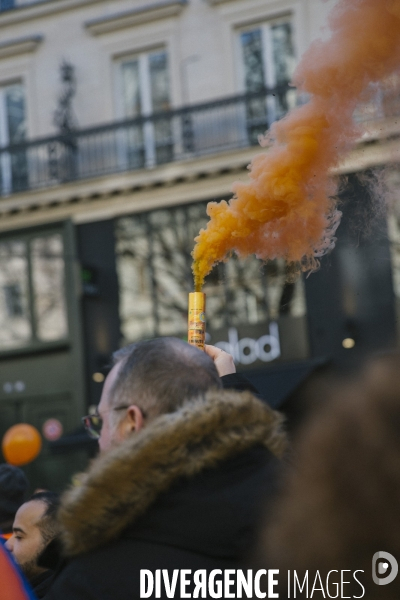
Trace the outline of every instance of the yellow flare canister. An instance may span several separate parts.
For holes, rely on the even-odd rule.
[[[194,292],[189,294],[188,326],[188,340],[189,344],[196,346],[200,349],[204,350],[205,341],[206,325],[205,311],[206,307],[206,294],[201,292]]]

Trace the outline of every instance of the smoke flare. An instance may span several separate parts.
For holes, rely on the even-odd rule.
[[[217,263],[226,259],[234,250],[240,258],[253,254],[263,260],[282,258],[291,263],[297,263],[302,270],[312,270],[318,267],[318,258],[333,248],[336,240],[334,236],[341,214],[336,208],[337,185],[330,176],[330,169],[338,165],[341,158],[353,145],[360,133],[353,121],[354,110],[370,83],[382,80],[400,67],[400,0],[340,0],[329,15],[330,38],[326,41],[316,40],[303,56],[295,72],[293,80],[298,90],[311,96],[308,103],[291,111],[285,118],[272,125],[262,144],[271,146],[267,152],[254,157],[249,167],[250,181],[233,183],[234,197],[228,202],[209,202],[206,212],[210,218],[206,228],[200,231],[192,254],[194,259],[193,268],[196,290],[201,290],[205,277]]]

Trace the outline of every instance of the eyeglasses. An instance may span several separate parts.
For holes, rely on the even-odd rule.
[[[85,416],[81,419],[84,426],[90,437],[94,439],[99,439],[103,423],[102,417],[97,413],[94,414]],[[130,405],[125,405],[116,407],[108,410],[117,410],[127,409]],[[103,411],[108,412],[110,411]]]

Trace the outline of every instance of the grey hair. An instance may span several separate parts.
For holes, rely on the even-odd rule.
[[[202,351],[177,338],[165,337],[140,342],[123,348],[113,354],[114,365],[122,362],[110,395],[112,407],[126,403],[136,404],[142,411],[144,418],[150,420],[160,414],[173,412],[186,401],[203,395],[212,388],[221,388],[222,384],[216,368],[212,359]]]

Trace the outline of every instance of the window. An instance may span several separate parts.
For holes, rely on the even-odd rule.
[[[29,295],[28,260],[26,243],[22,240],[15,239],[0,243],[0,349],[24,346],[28,343],[32,335],[32,331],[29,310]]]
[[[262,97],[252,99],[247,102],[246,113],[248,134],[251,143],[257,143],[258,136],[266,131],[273,121],[280,118],[291,108],[295,105],[296,100],[295,91],[285,89],[293,74],[295,63],[292,24],[290,18],[267,22],[266,23],[241,30],[239,34],[240,72],[241,85],[245,92],[250,93],[262,92],[266,88],[277,88],[275,96]]]
[[[131,119],[139,119],[138,125],[126,129],[127,141],[126,139],[128,167],[134,168],[147,167],[166,162],[171,161],[173,150],[171,124],[170,119],[162,116],[151,120],[140,120],[140,117],[147,117],[170,110],[168,59],[167,53],[163,50],[150,53],[142,53],[125,60],[119,64],[122,96],[122,109],[124,117]]]
[[[0,148],[5,147],[23,142],[26,137],[26,114],[24,88],[21,84],[15,84],[10,86],[0,87]],[[7,194],[11,192],[26,189],[28,181],[28,177],[26,151],[23,149],[12,152],[12,154],[5,152],[0,152],[0,182],[1,190],[3,195]]]
[[[65,267],[63,238],[61,233],[55,231],[44,234],[27,234],[0,242],[0,350],[27,347],[62,340],[67,337],[67,312],[65,296]]]
[[[193,291],[193,279],[191,268],[194,238],[207,223],[206,202],[193,205],[159,210],[118,219],[116,223],[116,251],[119,282],[121,328],[126,343],[169,334],[187,339],[187,316],[188,292]],[[207,295],[207,330],[212,344],[226,338],[229,331],[246,339],[254,336],[258,338],[268,331],[268,324],[272,321],[282,322],[287,319],[286,331],[291,330],[286,343],[292,347],[298,319],[303,323],[300,336],[307,337],[305,321],[305,299],[302,279],[289,283],[285,261],[273,261],[265,265],[254,257],[241,261],[234,257],[218,266],[208,276],[204,290]],[[308,354],[304,353],[290,356],[294,358],[304,358]],[[283,324],[280,331],[286,330]]]

